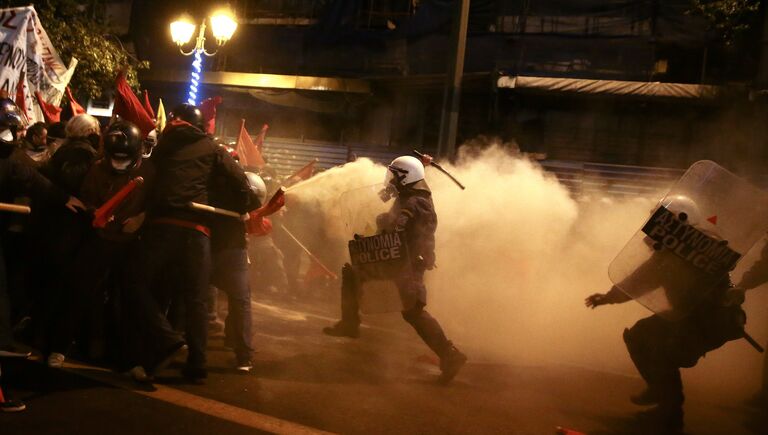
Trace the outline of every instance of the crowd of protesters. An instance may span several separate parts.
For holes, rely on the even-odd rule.
[[[276,204],[267,204],[267,186],[260,175],[242,169],[233,150],[205,133],[204,117],[197,106],[182,104],[173,110],[161,134],[148,134],[130,121],[116,117],[102,123],[89,114],[78,114],[64,123],[26,125],[23,114],[9,98],[0,100],[0,204],[9,208],[0,215],[2,230],[0,250],[0,358],[28,357],[33,348],[50,368],[62,368],[69,356],[101,363],[132,377],[136,382],[146,382],[175,359],[187,354],[181,375],[191,383],[202,383],[206,377],[206,345],[210,324],[216,324],[215,289],[227,295],[228,314],[223,326],[226,342],[235,353],[235,369],[246,373],[252,369],[251,295],[248,244],[249,233],[258,239],[251,243],[254,254],[282,269],[282,257],[269,236],[270,224],[261,211]],[[21,410],[24,404],[5,398],[3,410]],[[232,216],[211,213],[205,206],[228,211]],[[284,271],[276,284],[287,285]]]

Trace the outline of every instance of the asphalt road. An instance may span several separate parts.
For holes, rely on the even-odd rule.
[[[643,387],[639,378],[554,364],[532,365],[471,360],[453,383],[446,387],[435,382],[439,372],[434,358],[397,314],[368,317],[360,340],[326,337],[319,331],[336,317],[335,307],[318,302],[301,304],[285,299],[262,300],[254,305],[254,341],[258,351],[252,375],[240,375],[231,369],[235,360],[220,336],[210,339],[210,377],[205,385],[185,385],[178,376],[179,364],[173,365],[159,377],[154,392],[136,388],[126,377],[99,368],[68,362],[65,370],[51,370],[36,362],[4,362],[3,369],[14,395],[25,400],[29,409],[21,413],[0,413],[0,434],[196,434],[313,433],[322,431],[349,434],[377,433],[462,434],[477,433],[554,434],[557,425],[594,435],[659,433],[651,426],[639,424],[633,417],[638,410],[626,398]],[[722,397],[708,397],[689,390],[686,411],[686,434],[768,434],[768,405],[737,403]],[[461,346],[472,356],[471,342]]]

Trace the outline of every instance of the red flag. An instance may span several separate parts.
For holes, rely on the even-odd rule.
[[[132,191],[143,183],[144,179],[140,176],[134,178],[125,185],[112,197],[94,212],[94,218],[91,225],[95,228],[104,228],[114,214],[116,209],[128,196]]]
[[[125,72],[123,71],[116,77],[116,89],[113,114],[121,116],[122,118],[135,124],[142,132],[145,138],[155,127],[154,122],[128,84],[126,78]]]
[[[250,213],[250,218],[245,222],[246,228],[246,233],[250,235],[259,236],[263,236],[267,235],[272,232],[272,224],[269,218],[256,215],[255,211]]]
[[[153,109],[150,103],[150,99],[147,90],[144,90],[144,108],[146,112],[152,119],[156,119],[156,117]]]
[[[74,98],[69,87],[66,87],[65,90],[68,98],[70,102],[70,106],[72,111],[72,116],[78,116],[76,115],[87,113],[86,109],[77,102]]]
[[[307,287],[315,281],[319,279],[324,279],[328,278],[332,279],[336,279],[338,277],[336,275],[331,273],[321,264],[316,261],[310,261],[309,266],[304,276],[303,281],[304,286]],[[311,259],[313,258],[309,257]]]
[[[263,236],[269,234],[272,230],[272,223],[266,217],[275,213],[281,209],[285,204],[285,192],[281,187],[270,199],[268,203],[257,209],[249,212],[249,218],[246,222],[246,233],[258,236]]]
[[[215,97],[205,99],[200,105],[200,110],[201,110],[206,128],[206,133],[213,135],[215,131],[215,125],[217,109],[217,106],[221,104],[223,100],[219,95]]]
[[[285,191],[281,188],[276,192],[268,202],[268,203],[257,209],[249,213],[251,216],[251,218],[265,217],[273,214],[280,210],[285,204]]]
[[[61,114],[62,108],[48,103],[43,99],[42,95],[38,90],[35,94],[38,103],[44,116],[45,122],[50,123],[55,123],[60,121]]]
[[[240,158],[241,163],[246,167],[250,167],[263,168],[266,164],[262,156],[261,149],[255,145],[245,128],[245,122],[244,118],[241,122],[241,126],[236,147],[236,151]]]
[[[266,136],[266,134],[269,128],[269,124],[264,124],[254,144],[261,154],[263,152],[263,148],[264,140]]]
[[[316,158],[309,163],[297,171],[292,175],[288,179],[285,185],[289,186],[299,182],[305,180],[309,179],[314,173],[315,165],[319,160]]]
[[[23,115],[23,118],[28,121],[28,111],[27,111],[25,95],[24,91],[25,77],[24,75],[20,75],[16,90],[15,102],[18,107]]]

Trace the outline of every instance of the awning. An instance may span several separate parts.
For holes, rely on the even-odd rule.
[[[578,94],[664,98],[712,99],[722,96],[726,93],[726,88],[721,86],[701,85],[674,83],[604,80],[541,77],[522,76],[503,76],[498,79],[497,84],[499,88],[515,89]],[[735,90],[728,88],[729,92]]]
[[[289,89],[315,91],[325,91],[367,94],[371,93],[370,85],[366,80],[342,78],[307,76],[226,72],[203,72],[201,83],[207,85],[233,86],[247,88],[280,89]],[[144,80],[158,82],[170,82],[185,83],[189,81],[189,72],[161,70],[150,70],[141,73],[140,78]]]

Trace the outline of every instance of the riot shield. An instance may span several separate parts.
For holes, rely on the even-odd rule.
[[[612,282],[625,293],[654,312],[670,319],[677,319],[690,312],[715,285],[722,281],[754,243],[761,238],[768,228],[768,194],[711,161],[698,161],[688,169],[652,212],[650,217],[637,233],[633,236],[609,266],[609,276]],[[685,203],[686,210],[682,212],[676,204]]]
[[[394,280],[409,273],[411,264],[403,232],[387,232],[368,237],[359,237],[348,242],[351,263],[357,275],[360,286],[360,309],[365,313],[382,313],[399,311],[403,309],[398,288]]]
[[[379,230],[377,223],[377,217],[389,211],[394,201],[394,197],[384,197],[385,187],[384,183],[379,183],[350,190],[341,194],[339,198],[339,205],[341,217],[345,233],[349,236],[356,234],[366,236],[370,236],[376,234]]]

